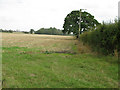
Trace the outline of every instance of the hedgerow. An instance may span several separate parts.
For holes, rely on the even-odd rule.
[[[92,47],[92,50],[96,51],[105,55],[112,54],[114,54],[114,52],[116,49],[119,53],[120,51],[120,21],[117,21],[116,19],[115,23],[104,23],[104,22],[100,25],[97,27],[97,29],[87,32],[83,33],[80,37],[81,40],[85,43]]]

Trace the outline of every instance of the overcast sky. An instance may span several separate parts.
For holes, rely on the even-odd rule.
[[[88,9],[86,11],[90,13],[100,22],[105,21],[114,20],[118,15],[118,1],[120,1],[120,0],[0,0],[0,28],[4,29],[8,29],[26,31],[30,31],[28,30],[33,29],[37,30],[43,27],[45,28],[54,27],[59,28],[57,29],[62,29],[64,21],[64,19],[68,13],[69,13],[73,10],[79,10],[80,8],[84,9]]]

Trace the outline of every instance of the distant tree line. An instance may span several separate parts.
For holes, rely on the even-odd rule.
[[[36,31],[34,29],[30,29],[29,33],[28,31],[24,31],[12,30],[6,30],[0,29],[0,32],[4,32],[8,33],[19,32],[27,34],[42,34],[55,35],[63,35],[63,34],[62,30],[58,29],[57,30],[54,26],[53,28],[51,27],[49,28],[42,28]]]
[[[0,32],[12,33],[13,33],[13,30],[6,30],[0,29]]]
[[[8,30],[4,29],[6,30],[0,29],[0,32],[10,33],[17,32],[26,33],[24,34],[29,34],[29,32],[28,31],[24,31],[14,30]]]
[[[36,34],[42,34],[55,35],[63,35],[63,34],[62,30],[58,29],[57,30],[54,26],[54,28],[50,27],[51,28],[42,28],[34,32]],[[33,32],[33,30],[30,30],[30,32]]]

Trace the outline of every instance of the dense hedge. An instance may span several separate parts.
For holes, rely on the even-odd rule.
[[[92,31],[87,32],[81,35],[80,38],[84,43],[86,43],[91,46],[93,50],[103,54],[106,55],[110,54],[114,54],[114,50],[117,49],[119,52],[120,50],[120,21],[118,22],[119,21],[115,21],[115,23],[104,23],[97,27],[97,29]]]

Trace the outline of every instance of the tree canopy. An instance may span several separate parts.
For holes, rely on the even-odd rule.
[[[30,29],[30,34],[33,34],[34,33],[34,29]]]
[[[50,27],[51,28],[42,28],[36,31],[35,34],[43,34],[56,35],[63,35],[63,34],[62,30]]]
[[[79,30],[78,32],[79,28],[79,24],[80,16],[80,11],[73,11],[67,15],[64,21],[63,28],[64,28],[63,33],[66,34],[67,32],[69,35],[72,31],[74,35],[78,36]],[[92,28],[94,28],[99,24],[100,24],[95,18],[94,20],[94,16],[89,13],[84,11],[85,12],[81,12],[81,32],[79,33],[81,33],[88,30]]]

